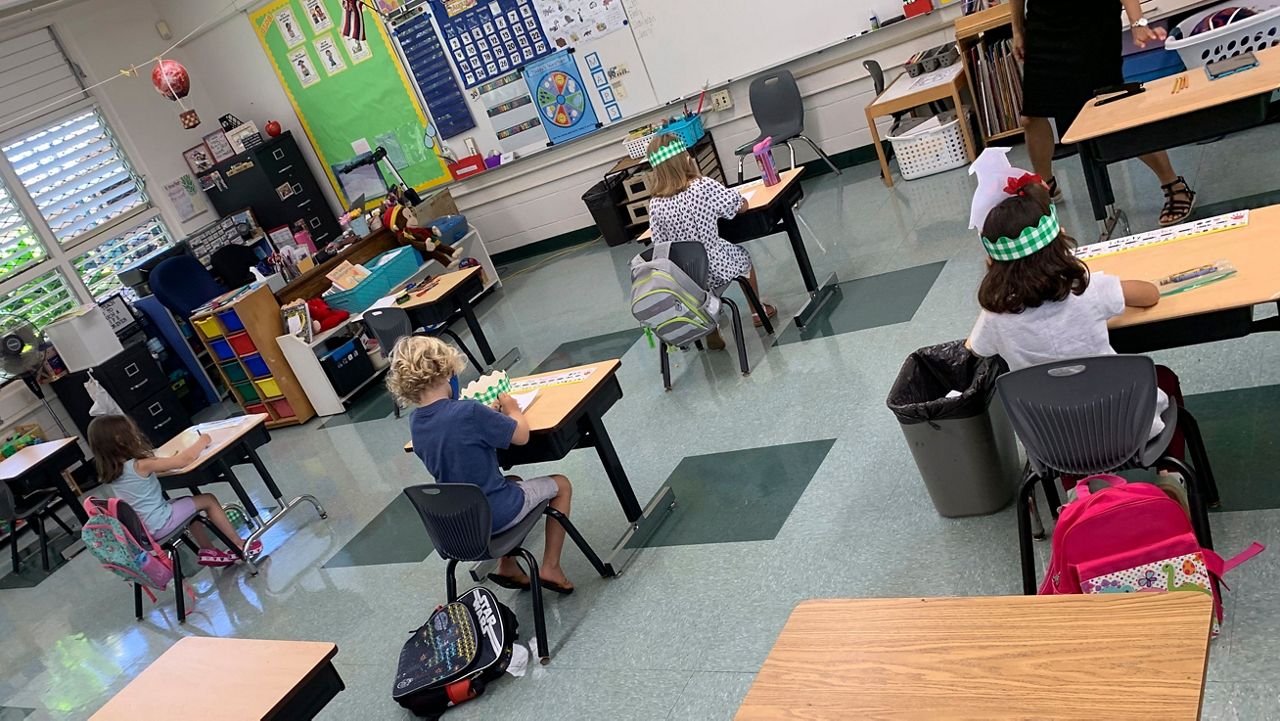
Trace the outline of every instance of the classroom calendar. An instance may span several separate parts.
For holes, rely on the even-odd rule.
[[[1147,247],[1173,242],[1208,234],[1230,230],[1248,225],[1250,212],[1246,209],[1169,227],[1079,247],[1073,253],[1082,260],[1089,260]]]
[[[433,5],[436,20],[440,27],[445,45],[462,78],[464,87],[469,89],[506,74],[530,61],[548,54],[555,49],[546,37],[532,0],[493,0],[479,3],[451,16],[439,5]]]

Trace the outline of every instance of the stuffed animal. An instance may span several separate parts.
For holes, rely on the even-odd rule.
[[[348,319],[350,315],[349,311],[331,308],[322,298],[313,298],[306,301],[313,324],[313,332],[319,333],[335,327]]]
[[[452,267],[461,256],[463,251],[440,240],[441,232],[436,228],[426,228],[416,225],[416,220],[409,206],[399,204],[386,206],[383,217],[384,227],[392,231],[400,245],[411,245],[428,258],[434,259],[446,267]]]

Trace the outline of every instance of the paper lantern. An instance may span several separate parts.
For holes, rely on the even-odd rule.
[[[187,96],[190,90],[190,77],[185,67],[177,61],[169,59],[159,60],[152,72],[151,77],[154,86],[159,93],[170,100],[176,101]]]

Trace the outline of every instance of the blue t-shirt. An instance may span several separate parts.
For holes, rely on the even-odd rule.
[[[443,399],[414,411],[411,417],[411,436],[415,453],[423,462],[436,481],[442,483],[468,483],[479,486],[484,492],[490,504],[494,529],[501,529],[515,520],[523,506],[524,494],[518,486],[506,480],[498,464],[496,450],[509,447],[517,427],[515,420],[476,401]]]

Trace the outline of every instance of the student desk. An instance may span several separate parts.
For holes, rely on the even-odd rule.
[[[1198,592],[1144,594],[823,600],[803,602],[794,610],[737,713],[738,721],[773,719],[1036,719],[1080,717],[1195,721],[1199,717],[1213,609],[1212,597]]]
[[[331,661],[337,653],[336,644],[323,642],[281,641],[187,636],[180,639],[92,716],[93,721],[133,721],[143,719],[198,719],[204,721],[241,721],[249,719],[312,719],[346,686]]]
[[[377,302],[374,307],[393,307],[405,310],[416,327],[429,327],[450,321],[455,315],[460,313],[468,327],[485,363],[492,366],[496,359],[474,311],[472,300],[484,290],[479,266],[442,274],[437,277],[437,283],[421,295],[411,291],[409,300],[402,304],[395,304],[394,298],[402,293],[398,292]]]
[[[865,110],[867,123],[880,164],[884,185],[893,187],[892,175],[875,120],[879,117],[891,115],[945,99],[951,99],[960,118],[966,153],[971,162],[976,159],[974,142],[969,124],[962,111],[964,105],[961,94],[967,87],[967,79],[961,62],[957,61],[953,65],[914,77],[902,72]]]
[[[576,370],[593,369],[592,375],[579,382],[541,387],[535,400],[525,413],[531,432],[528,444],[498,451],[499,465],[505,469],[520,465],[558,461],[571,451],[580,448],[595,448],[629,525],[606,561],[608,575],[616,575],[665,519],[675,504],[675,494],[664,485],[646,507],[642,509],[604,425],[603,416],[623,395],[617,375],[621,360],[609,361],[554,371],[513,380],[536,379]],[[413,452],[412,442],[405,445],[405,452]]]
[[[185,467],[157,475],[164,491],[188,489],[193,495],[200,492],[199,486],[224,482],[231,486],[244,508],[247,518],[256,528],[246,540],[246,545],[261,538],[270,527],[303,502],[311,504],[322,519],[328,514],[314,496],[303,494],[287,502],[256,450],[271,440],[265,423],[270,417],[264,413],[229,419],[237,422],[207,431],[213,442],[197,458]],[[264,520],[260,516],[260,512],[232,470],[233,465],[247,462],[255,467],[272,496],[280,505],[280,509]],[[157,449],[157,455],[168,456],[180,450],[176,437]],[[200,425],[191,427],[199,431]]]
[[[1106,165],[1149,153],[1207,140],[1264,123],[1271,91],[1280,88],[1280,48],[1269,48],[1255,53],[1259,63],[1257,67],[1211,82],[1202,67],[1145,83],[1145,92],[1103,105],[1094,100],[1085,106],[1062,138],[1063,144],[1078,144],[1085,177],[1095,218],[1103,225],[1104,236],[1110,235],[1121,215],[1107,213],[1116,201]],[[1178,77],[1186,77],[1189,85],[1177,94],[1170,93]]]
[[[1250,211],[1249,225],[1233,229],[1137,249],[1088,261],[1090,269],[1126,279],[1154,280],[1177,272],[1222,260],[1229,260],[1238,270],[1233,277],[1164,298],[1153,308],[1128,308],[1125,313],[1110,322],[1112,345],[1120,353],[1137,353],[1242,337],[1254,332],[1280,330],[1280,316],[1260,321],[1253,321],[1253,306],[1280,301],[1280,245],[1275,241],[1280,232],[1280,204]]]
[[[838,290],[834,274],[819,286],[793,210],[803,197],[803,190],[799,180],[804,171],[804,165],[780,173],[780,183],[767,187],[759,179],[732,187],[743,194],[751,193],[746,210],[741,211],[732,219],[718,221],[720,237],[729,242],[739,244],[783,232],[787,234],[806,290],[811,298],[796,316],[796,324],[804,327],[818,309]],[[651,241],[651,230],[647,230],[636,239],[645,244]]]
[[[87,515],[78,497],[63,475],[64,471],[77,463],[84,463],[85,459],[75,436],[46,442],[22,448],[12,456],[0,462],[0,482],[5,482],[20,489],[53,488],[73,512],[82,525],[87,519]]]

